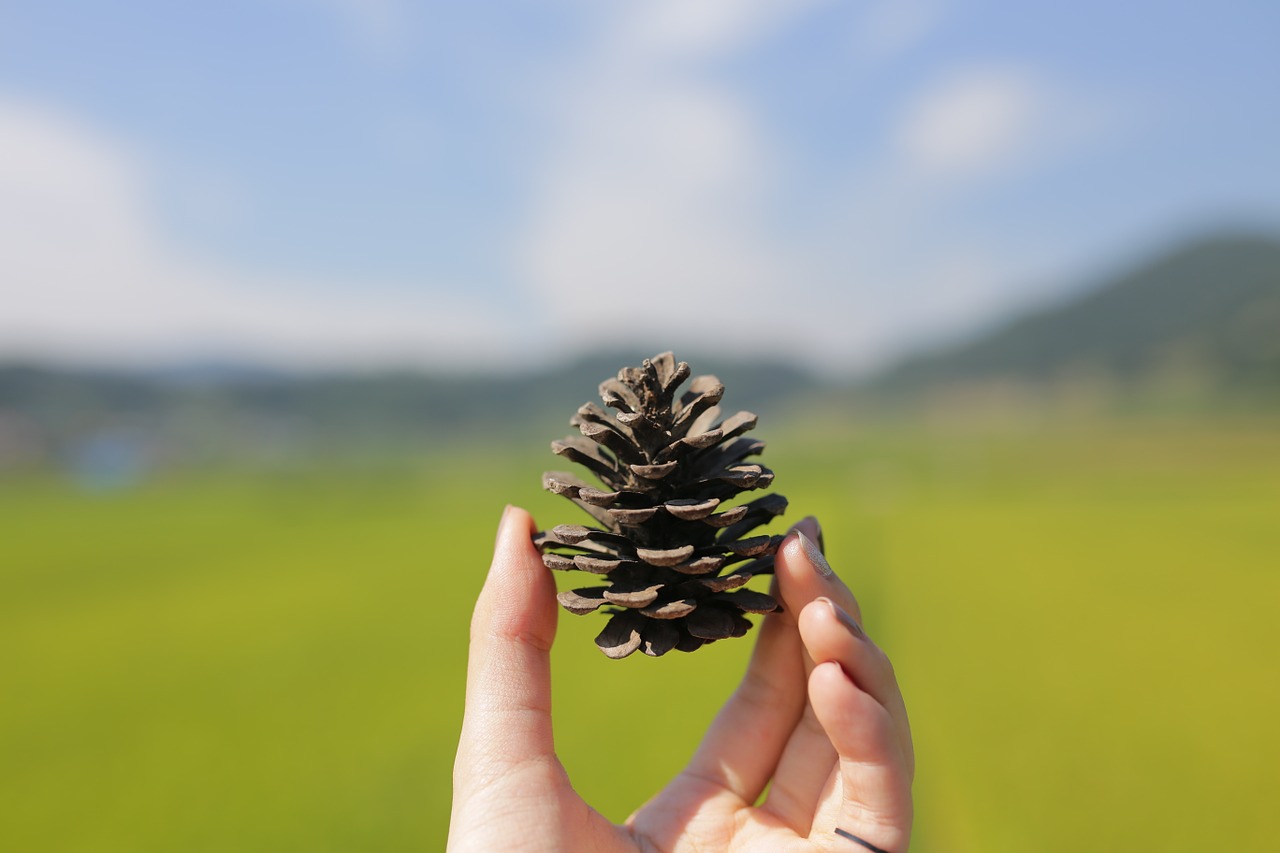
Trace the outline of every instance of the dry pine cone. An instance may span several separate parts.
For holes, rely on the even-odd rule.
[[[574,614],[586,614],[603,607],[613,616],[595,642],[609,658],[623,658],[637,650],[656,657],[674,649],[689,652],[718,639],[743,636],[752,626],[743,614],[778,610],[774,597],[743,587],[752,576],[773,572],[773,558],[782,536],[746,535],[785,511],[787,499],[774,493],[728,508],[729,502],[742,492],[767,487],[775,477],[770,469],[743,460],[761,453],[765,443],[741,436],[756,425],[756,415],[743,411],[723,419],[718,405],[725,388],[714,376],[695,377],[686,392],[677,399],[676,390],[690,375],[689,367],[667,351],[600,384],[601,398],[617,415],[587,402],[570,421],[582,434],[551,443],[555,453],[587,468],[605,486],[601,489],[565,472],[546,472],[543,487],[572,500],[595,519],[599,526],[561,525],[534,537],[548,568],[578,570],[602,576],[606,584],[559,593],[560,604]]]

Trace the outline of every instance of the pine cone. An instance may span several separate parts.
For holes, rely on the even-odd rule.
[[[543,487],[572,500],[596,520],[600,527],[562,525],[534,536],[547,567],[559,570],[575,569],[602,576],[606,585],[561,592],[558,601],[570,612],[583,615],[605,606],[612,617],[595,642],[609,658],[622,658],[639,649],[654,657],[674,649],[689,652],[718,639],[743,636],[752,626],[743,613],[766,613],[780,608],[772,596],[743,588],[752,576],[772,573],[774,555],[783,537],[746,534],[784,512],[788,501],[775,493],[726,509],[729,502],[741,492],[767,487],[775,476],[769,469],[743,460],[764,450],[764,442],[740,436],[757,425],[756,415],[743,411],[721,421],[718,404],[725,388],[714,376],[698,376],[677,401],[675,391],[690,375],[689,366],[668,352],[645,360],[641,368],[627,367],[599,386],[603,403],[619,412],[616,416],[589,402],[569,422],[582,433],[552,443],[553,452],[589,469],[606,488],[597,488],[566,472],[546,472]]]

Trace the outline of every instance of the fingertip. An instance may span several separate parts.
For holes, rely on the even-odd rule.
[[[525,509],[509,504],[504,510],[497,530],[494,554],[474,616],[489,629],[505,635],[524,635],[532,638],[539,644],[549,644],[554,633],[556,620],[555,583],[532,539],[535,528],[534,519]]]
[[[498,533],[494,540],[493,563],[489,570],[490,577],[500,569],[526,569],[537,575],[547,575],[550,579],[550,571],[543,564],[543,558],[534,543],[535,524],[534,519],[525,509],[509,504],[502,512],[502,518],[498,522]]]
[[[866,761],[883,762],[896,760],[898,748],[892,719],[886,710],[868,693],[861,689],[838,662],[826,661],[815,666],[809,681],[809,697],[816,717],[842,759],[858,762]]]
[[[809,567],[800,544],[798,531],[792,530],[781,544],[776,554],[774,572],[781,601],[786,609],[798,618],[803,609],[821,591],[815,585],[816,576]]]
[[[809,680],[809,696],[815,715],[838,752],[847,756],[847,733],[859,713],[860,699],[862,692],[838,663],[833,661],[826,661],[815,665]]]
[[[813,537],[821,535],[816,520],[810,517],[797,524],[781,543],[775,558],[775,571],[784,603],[797,614],[814,599],[821,596],[829,597],[860,622],[861,614],[857,599],[849,588],[834,571]]]
[[[811,698],[814,702],[817,712],[820,699],[840,698],[841,694],[861,692],[839,663],[835,661],[824,661],[816,664],[810,678],[810,686]]]
[[[799,627],[807,649],[815,661],[840,658],[834,651],[828,653],[824,651],[848,647],[847,639],[866,640],[866,635],[856,619],[827,596],[819,596],[804,607],[798,618]]]
[[[823,535],[821,526],[815,516],[809,515],[797,522],[790,528],[789,533],[794,533],[798,532],[802,533],[811,540],[817,542],[821,547],[823,544]]]
[[[801,543],[804,538],[820,541],[822,536],[821,529],[815,516],[810,515],[792,525],[784,536],[778,547],[777,559],[786,566],[794,566],[799,562],[804,563],[807,559]]]
[[[816,661],[822,661],[825,656],[815,654],[816,648],[819,644],[818,640],[824,632],[828,622],[832,621],[827,604],[829,600],[820,596],[807,603],[797,615],[797,623],[803,644],[810,657]]]
[[[794,585],[798,574],[798,570],[809,570],[801,541],[802,532],[798,525],[788,532],[780,544],[775,557],[775,574],[782,583],[784,589],[790,585]]]
[[[808,690],[810,702],[817,717],[837,750],[841,752],[841,730],[848,726],[848,721],[853,717],[861,691],[838,662],[828,660],[816,663],[809,677]]]
[[[495,548],[513,545],[515,536],[528,541],[528,545],[532,549],[532,542],[531,537],[535,530],[535,525],[531,514],[522,508],[512,504],[507,504],[504,508],[500,518],[495,538]]]
[[[793,526],[779,545],[778,559],[783,565],[785,574],[791,575],[791,580],[805,582],[811,580],[810,575],[823,579],[833,578],[834,573],[822,549],[818,543],[821,537],[821,530],[818,526],[816,519],[811,516]]]
[[[868,715],[880,715],[884,710],[874,698],[857,684],[839,661],[827,660],[815,665],[809,681],[810,700],[818,717],[838,751],[848,756],[841,742],[847,742],[847,736],[851,728],[857,728],[857,720],[865,720]]]

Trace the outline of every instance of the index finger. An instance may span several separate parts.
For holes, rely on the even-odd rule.
[[[539,758],[554,758],[551,717],[550,651],[556,628],[555,584],[531,539],[533,520],[525,510],[508,506],[500,522],[492,564],[476,605],[471,627],[464,720],[455,769],[455,781],[467,783],[480,773],[486,778],[507,773],[514,767]]]

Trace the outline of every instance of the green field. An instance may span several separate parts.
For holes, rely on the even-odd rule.
[[[578,519],[570,504],[538,491],[538,475],[554,456],[488,447],[396,464],[332,465],[322,469],[160,474],[131,489],[88,494],[49,474],[0,480],[0,850],[442,850],[448,819],[451,763],[461,710],[467,624],[503,503],[523,503],[546,525]],[[832,562],[861,597],[869,629],[897,664],[918,742],[916,851],[1263,850],[1275,843],[1270,817],[1280,780],[1280,428],[1274,423],[1128,423],[992,429],[760,430],[793,519],[815,512],[824,522]],[[580,792],[618,820],[678,768],[743,668],[749,642],[726,642],[689,656],[608,661],[590,643],[603,620],[563,614],[555,659],[558,745]]]

